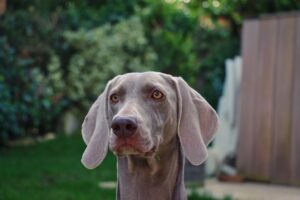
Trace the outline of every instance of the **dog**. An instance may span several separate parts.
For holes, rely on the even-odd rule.
[[[201,95],[193,89],[181,78],[157,72],[145,72],[143,73],[130,73],[117,76],[108,82],[104,90],[93,104],[85,118],[82,127],[83,139],[87,146],[82,157],[82,162],[85,167],[92,169],[98,166],[104,159],[109,148],[117,156],[118,182],[116,200],[183,200],[187,199],[183,176],[185,156],[193,165],[199,165],[204,162],[207,157],[207,151],[206,147],[212,139],[219,125],[218,117],[215,111]]]

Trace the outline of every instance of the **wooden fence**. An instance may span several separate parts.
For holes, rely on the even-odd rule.
[[[242,46],[243,68],[241,87],[241,100],[239,130],[239,136],[237,150],[237,163],[239,172],[249,179],[279,183],[296,185],[300,185],[300,13],[293,13],[291,14],[272,16],[267,16],[254,20],[248,20],[244,23],[242,37]]]

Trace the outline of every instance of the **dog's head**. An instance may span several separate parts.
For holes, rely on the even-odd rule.
[[[192,164],[199,165],[205,160],[207,156],[206,145],[211,141],[218,126],[218,119],[216,113],[203,97],[190,87],[187,84],[183,79],[156,72],[146,72],[144,73],[130,73],[116,77],[107,84],[105,89],[92,106],[84,120],[82,127],[83,138],[87,146],[82,158],[83,164],[88,168],[95,168],[103,161],[109,147],[117,156],[128,155],[135,155],[143,157],[149,157],[154,156],[161,147],[168,144],[172,139],[178,135],[184,154]]]

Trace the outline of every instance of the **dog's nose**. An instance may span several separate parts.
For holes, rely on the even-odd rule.
[[[136,118],[130,117],[115,117],[112,122],[111,129],[112,127],[113,132],[117,137],[121,138],[125,138],[129,137],[135,133],[137,129],[137,122]]]

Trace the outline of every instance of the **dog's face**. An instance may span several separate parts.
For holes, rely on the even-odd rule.
[[[108,122],[110,127],[109,148],[117,155],[130,155],[132,154],[144,157],[153,156],[160,146],[169,142],[172,138],[176,136],[177,122],[177,99],[175,87],[172,82],[165,78],[164,75],[149,72],[147,73],[131,73],[118,77],[112,81],[108,90],[108,111],[109,115]]]
[[[206,158],[207,154],[206,145],[211,141],[218,126],[218,119],[215,112],[202,96],[190,87],[183,79],[165,74],[156,72],[147,72],[143,73],[130,73],[116,77],[107,84],[105,89],[91,107],[86,117],[82,126],[82,132],[83,138],[87,146],[82,158],[83,164],[88,168],[95,168],[103,161],[109,147],[116,155],[135,155],[143,157],[154,156],[157,151],[163,146],[168,145],[173,138],[178,136],[183,152],[183,153],[193,165],[200,165]]]

